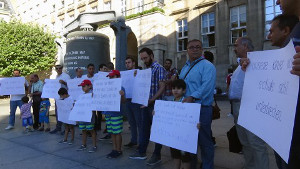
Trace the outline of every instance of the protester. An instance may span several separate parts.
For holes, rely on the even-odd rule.
[[[10,108],[9,125],[4,129],[9,130],[14,128],[15,120],[15,115],[17,107],[19,107],[19,109],[20,109],[23,103],[21,100],[25,95],[25,94],[22,94],[18,95],[10,95]],[[20,70],[16,69],[13,72],[13,77],[20,77]],[[25,80],[25,85],[24,83],[25,90],[27,94],[28,87],[28,83],[27,80]]]
[[[99,67],[99,71],[104,72],[108,72],[108,70],[106,64],[100,64]]]
[[[245,160],[245,168],[254,169],[262,168],[265,169],[269,169],[269,162],[268,151],[265,142],[258,137],[254,134],[243,127],[237,124],[237,120],[239,115],[240,102],[242,95],[245,73],[239,65],[232,75],[229,91],[229,99],[232,100],[234,121],[239,139],[243,147],[243,152]],[[237,39],[234,45],[235,46],[234,51],[238,58],[247,58],[247,52],[250,52],[254,50],[251,39],[246,37],[242,37]]]
[[[61,144],[62,143],[68,143],[68,144],[71,145],[74,143],[74,135],[75,133],[74,126],[73,124],[63,123],[63,124],[65,127],[65,131],[66,131],[64,135],[64,139],[58,142]],[[68,93],[68,91],[64,88],[60,88],[58,92],[59,95],[61,100],[73,100]],[[71,140],[68,142],[68,133],[69,133],[68,131],[72,132],[71,133]]]
[[[23,96],[22,99],[23,104],[20,109],[20,113],[21,113],[20,119],[22,119],[22,125],[24,129],[23,133],[24,132],[25,133],[29,131],[29,132],[33,131],[33,121],[31,111],[32,101],[31,99],[29,103],[29,98],[27,96]]]
[[[37,74],[32,74],[31,76],[30,74],[30,79],[29,88],[30,92],[29,92],[31,97],[32,97],[33,102],[32,106],[33,110],[34,120],[33,128],[36,129],[38,129],[39,125],[39,112],[40,108],[41,96],[43,88],[43,83],[39,78]]]
[[[284,47],[285,43],[284,44],[285,41],[289,36],[294,27],[299,21],[298,17],[294,15],[283,15],[281,14],[272,19],[271,27],[270,29],[267,38],[271,41],[272,45],[272,46],[283,47]],[[287,169],[288,167],[287,163],[282,159],[276,151],[274,151],[276,162],[279,169]]]
[[[51,106],[50,102],[48,98],[42,98],[42,100],[40,104],[39,119],[39,121],[41,124],[40,128],[38,128],[38,131],[44,131],[45,125],[47,125],[47,129],[46,127],[45,132],[49,132],[50,130],[49,114],[50,106]]]
[[[92,140],[93,146],[89,151],[89,153],[93,153],[97,151],[96,137],[96,133],[94,129],[95,117],[94,113],[90,112],[93,114],[91,120],[91,122],[78,122],[79,126],[79,129],[82,130],[82,145],[76,150],[78,151],[82,151],[86,149],[87,147],[87,131],[89,131],[90,132],[92,136]],[[92,84],[90,80],[84,79],[81,84],[78,85],[81,86],[82,86],[82,91],[83,89],[84,94],[91,93],[92,93]],[[76,103],[75,104],[76,106]]]
[[[185,96],[184,102],[193,102],[201,104],[200,121],[201,127],[199,131],[198,143],[200,147],[201,151],[202,167],[204,169],[214,169],[214,146],[211,137],[212,108],[214,90],[215,86],[216,76],[216,70],[213,64],[206,60],[202,55],[202,41],[195,39],[188,42],[187,47],[187,51],[189,58],[185,65],[182,69],[179,78],[185,81],[187,88]],[[196,168],[197,160],[197,156],[193,154],[192,159],[191,168]]]
[[[130,124],[131,138],[129,143],[124,145],[126,147],[130,148],[137,145],[137,144],[141,142],[141,135],[143,134],[141,128],[142,124],[140,123],[142,122],[141,117],[141,108],[140,110],[141,105],[136,103],[132,103],[132,99],[131,98],[127,98],[126,101],[126,108],[128,120],[129,124]],[[125,60],[125,65],[127,70],[131,70],[135,69],[136,65],[136,63],[134,59],[132,57],[128,56]]]
[[[107,71],[109,72],[113,70],[114,70],[114,64],[111,62],[109,62],[105,65],[107,65]]]
[[[55,69],[57,73],[57,74],[55,78],[55,79],[59,80],[59,83],[61,83],[61,87],[68,89],[67,86],[67,80],[71,79],[70,78],[70,76],[64,72],[63,71],[63,65],[55,65]],[[57,125],[56,123],[56,128],[48,133],[53,134],[59,131],[61,131],[62,123],[63,122],[58,121],[58,115],[56,105],[55,103],[55,110]],[[64,131],[62,131],[61,134],[64,134]]]
[[[164,67],[166,71],[166,80],[165,91],[164,96],[167,97],[172,97],[172,90],[171,85],[172,81],[173,81],[177,78],[178,74],[177,69],[175,68],[171,69],[172,65],[172,60],[170,59],[166,59],[164,65]]]
[[[103,113],[105,116],[106,124],[107,128],[107,132],[111,135],[113,147],[112,151],[105,157],[108,158],[116,158],[122,155],[122,151],[121,147],[122,143],[122,136],[121,134],[123,130],[123,116],[122,112],[112,111],[103,111]],[[120,78],[120,72],[117,70],[113,70],[107,75],[110,79],[119,78]],[[122,88],[119,92],[119,93],[121,96],[121,102],[126,102],[125,93],[123,86]]]
[[[82,78],[83,74],[83,69],[79,68],[76,68],[75,71],[76,71],[76,75],[75,79],[78,78]]]
[[[94,64],[91,63],[87,65],[87,71],[88,73],[87,74],[82,76],[83,79],[87,79],[91,81],[93,83],[94,80],[95,68]]]
[[[152,121],[152,112],[154,108],[155,99],[156,100],[157,100],[161,99],[165,89],[166,73],[165,69],[156,61],[154,59],[154,55],[152,50],[148,48],[142,48],[139,52],[141,60],[142,60],[147,68],[151,68],[152,77],[151,80],[150,94],[148,103],[148,107],[144,107],[141,109],[142,117],[142,132],[143,132],[140,144],[138,148],[138,152],[137,152],[129,157],[129,158],[134,159],[144,160],[147,158],[146,153],[147,147],[149,143],[151,125]],[[150,159],[147,163],[149,165],[154,165],[160,162],[161,162],[161,151],[162,145],[157,143],[155,145],[155,149]]]
[[[212,63],[213,65],[214,61],[214,56],[212,52],[208,51],[204,51],[203,55],[205,58],[206,59]]]

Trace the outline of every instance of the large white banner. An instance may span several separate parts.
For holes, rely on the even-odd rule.
[[[134,73],[137,70],[129,70],[127,71],[122,71],[120,72],[122,80],[122,87],[124,87],[126,92],[126,98],[132,98],[133,85],[135,80]]]
[[[81,95],[77,98],[77,100],[69,116],[69,120],[74,121],[87,122],[91,122],[92,114],[92,108],[93,110],[92,103],[92,93],[89,93]]]
[[[148,106],[148,102],[150,94],[151,80],[151,69],[146,69],[144,70],[137,70],[137,74],[135,78],[132,96],[132,102],[141,104],[145,106]]]
[[[108,76],[109,72],[100,72],[100,71],[94,75],[94,80],[99,79],[108,79],[107,74]]]
[[[44,98],[51,98],[58,99],[61,97],[58,95],[58,91],[61,87],[61,83],[60,85],[59,80],[55,79],[45,79],[45,83],[44,84],[42,93],[41,97]]]
[[[10,77],[8,78],[0,78],[0,95],[10,95],[25,94],[25,78],[23,77]]]
[[[150,140],[154,142],[158,143],[181,150],[196,154],[197,152],[198,133],[197,124],[199,120],[201,105],[196,103],[183,103],[179,102],[156,100],[154,109],[155,113],[153,117],[153,122],[152,124]]]
[[[74,121],[70,121],[69,118],[70,113],[73,107],[74,101],[74,99],[70,97],[63,100],[59,99],[56,100],[57,111],[58,117],[58,121],[60,121],[64,123],[69,124],[76,125],[76,122]]]
[[[77,79],[71,79],[67,80],[68,92],[68,93],[74,100],[78,100],[77,99],[80,95],[84,93],[82,90],[82,86],[77,86],[85,79],[79,78],[75,78]]]
[[[121,89],[122,78],[116,78],[114,79],[105,79],[95,80],[93,86],[93,100],[94,110],[103,111],[120,111],[120,102],[121,97],[119,93]]]
[[[262,139],[267,143],[287,162],[289,158],[289,154],[293,131],[294,121],[295,116],[299,85],[299,77],[290,73],[292,66],[293,57],[295,53],[294,45],[290,42],[286,47],[282,49],[248,53],[248,57],[250,60],[245,76],[244,84],[238,123],[239,124],[252,132]]]

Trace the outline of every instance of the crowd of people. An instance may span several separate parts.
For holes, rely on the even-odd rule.
[[[153,51],[148,48],[142,48],[139,52],[139,57],[146,67],[151,69],[152,78],[148,106],[143,106],[134,102],[129,98],[125,98],[125,91],[123,87],[120,92],[121,98],[121,102],[126,106],[126,115],[130,124],[131,136],[130,142],[124,145],[126,147],[137,147],[137,152],[129,156],[130,159],[141,160],[147,159],[146,153],[150,137],[152,120],[155,113],[153,112],[155,101],[164,99],[171,101],[176,101],[201,104],[200,119],[197,126],[199,130],[198,143],[201,153],[202,169],[214,169],[214,146],[211,127],[212,119],[212,107],[214,96],[216,77],[216,69],[212,63],[210,53],[203,54],[202,44],[200,40],[195,39],[189,41],[187,45],[188,60],[182,69],[180,73],[174,67],[172,70],[172,60],[168,59],[164,61],[164,66],[160,65],[155,59]],[[237,124],[239,114],[240,102],[242,95],[245,73],[250,62],[247,56],[247,52],[254,51],[255,47],[249,37],[241,37],[236,40],[234,50],[238,59],[239,65],[232,74],[228,91],[229,98],[231,102],[234,121],[239,139],[243,147],[243,153],[245,160],[245,169],[265,169],[269,168],[269,160],[267,148],[265,142],[248,130]],[[20,107],[21,113],[22,123],[24,127],[24,132],[36,130],[43,131],[49,131],[51,133],[61,132],[65,134],[64,138],[59,143],[64,143],[73,144],[74,138],[74,125],[70,124],[64,124],[66,130],[62,131],[62,123],[56,119],[56,125],[54,129],[50,131],[49,120],[49,109],[50,105],[49,100],[41,97],[43,87],[43,83],[39,78],[37,74],[31,74],[29,84],[26,80],[25,87],[31,99],[23,95],[12,95],[10,102],[10,113],[8,130],[14,128],[16,107]],[[107,136],[99,139],[111,138],[113,143],[112,151],[107,156],[107,158],[118,158],[122,153],[122,145],[123,115],[125,112],[104,112],[94,111],[91,122],[78,122],[79,128],[82,132],[82,144],[78,149],[79,151],[87,149],[86,141],[88,133],[92,136],[93,144],[89,152],[93,152],[97,151],[96,130],[101,129],[102,114],[105,115]],[[271,42],[273,46],[284,47],[291,38],[296,46],[300,46],[300,26],[299,22],[300,12],[300,4],[299,0],[276,0],[283,10],[283,14],[277,16],[273,19],[268,38]],[[300,131],[299,99],[298,102],[289,161],[288,163],[282,160],[280,156],[275,152],[276,163],[279,169],[295,169],[300,167]],[[171,149],[171,155],[177,168],[197,168],[197,155],[192,154],[174,149]],[[79,68],[76,71],[76,78],[82,78],[84,79],[80,85],[85,94],[92,93],[92,89],[95,72],[95,67],[92,63],[87,66],[87,74],[83,76],[83,70]],[[60,99],[69,99],[67,80],[71,77],[62,71],[64,65],[55,65],[57,73],[56,79],[61,83],[61,88],[58,92]],[[151,157],[147,162],[148,165],[154,165],[161,162],[161,153],[162,145],[155,142],[155,147]],[[108,72],[108,78],[120,78],[120,72],[114,69],[114,65],[110,63],[99,65],[99,71],[103,71]],[[294,57],[293,65],[291,73],[300,77],[300,47],[295,47],[297,53]],[[137,62],[131,57],[127,57],[125,62],[126,70],[132,70],[137,68]],[[13,70],[13,77],[20,77],[20,70]],[[57,105],[55,104],[56,117],[58,116]],[[31,106],[33,110],[33,120],[30,111]],[[71,138],[68,142],[68,134],[70,130]]]

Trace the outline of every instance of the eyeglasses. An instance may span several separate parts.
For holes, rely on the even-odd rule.
[[[197,50],[201,49],[201,46],[191,46],[187,48],[190,50],[197,49]]]
[[[61,67],[59,68],[54,68],[57,70],[64,69]]]

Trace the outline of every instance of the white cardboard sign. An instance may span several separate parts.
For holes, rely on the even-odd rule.
[[[84,93],[82,90],[82,86],[77,86],[85,79],[79,78],[75,78],[77,79],[71,79],[67,80],[68,92],[68,93],[74,100],[78,100],[77,99],[80,95]]]
[[[10,77],[8,78],[0,78],[0,95],[10,95],[25,94],[25,78],[23,77]]]
[[[132,98],[133,85],[135,80],[134,74],[135,73],[133,72],[137,70],[126,70],[128,71],[122,71],[120,72],[122,80],[122,87],[124,87],[126,92],[126,98]]]
[[[58,117],[58,121],[60,121],[64,123],[69,124],[76,125],[76,122],[74,121],[70,121],[69,118],[70,113],[73,107],[74,101],[74,99],[69,96],[70,97],[63,100],[59,99],[56,100],[57,110]]]
[[[151,69],[146,69],[144,70],[137,70],[137,74],[133,85],[134,86],[133,89],[134,89],[132,95],[132,102],[135,103],[141,104],[145,106],[148,106],[148,102],[150,94],[151,80],[151,76],[152,74]]]
[[[60,98],[58,94],[58,91],[61,87],[61,83],[60,85],[59,80],[55,79],[45,79],[45,83],[44,84],[42,93],[41,97],[44,98],[51,98],[58,99]]]
[[[74,121],[87,122],[91,122],[92,114],[92,93],[86,93],[88,94],[83,94],[79,96],[69,116],[69,120]]]

